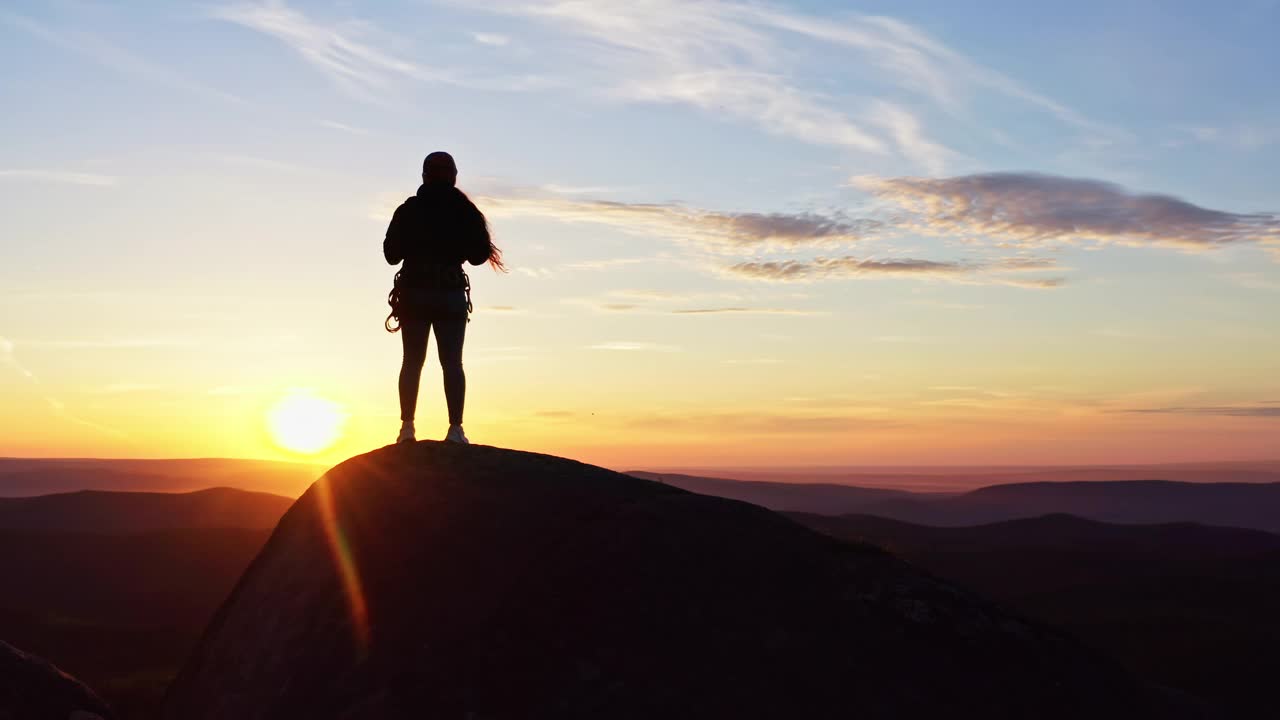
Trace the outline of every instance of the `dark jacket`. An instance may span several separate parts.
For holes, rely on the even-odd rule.
[[[389,225],[383,245],[385,259],[392,265],[403,262],[402,277],[409,285],[433,285],[439,283],[438,278],[450,276],[440,270],[452,270],[455,274],[464,261],[478,266],[488,260],[490,251],[490,237],[484,216],[465,194],[453,186],[423,184],[416,193],[397,208]]]

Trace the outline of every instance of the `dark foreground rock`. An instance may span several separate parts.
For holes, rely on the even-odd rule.
[[[166,698],[165,718],[475,718],[1137,718],[1169,716],[1140,684],[1056,631],[1011,616],[996,606],[931,577],[880,551],[829,539],[757,506],[706,496],[554,457],[483,447],[424,442],[362,454],[334,468],[297,501],[216,617]]]
[[[0,720],[109,720],[113,717],[106,705],[88,688],[43,659],[25,653],[0,641]]]

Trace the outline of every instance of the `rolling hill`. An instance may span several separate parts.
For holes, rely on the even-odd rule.
[[[752,481],[678,474],[631,471],[630,475],[674,486],[692,492],[734,499],[785,512],[810,512],[826,514],[838,514],[853,513],[889,500],[922,499],[929,496],[903,490],[825,483],[799,483]]]
[[[6,578],[0,598],[0,638],[53,662],[97,690],[125,718],[151,718],[162,693],[210,619],[292,501],[283,497],[224,488],[183,494],[90,491],[25,498],[0,498],[0,578]]]
[[[225,488],[213,488],[189,493],[86,491],[16,498],[0,498],[0,530],[33,530],[113,533],[176,529],[224,528],[271,529],[292,503],[290,498],[270,494]]]
[[[755,503],[783,512],[804,512],[829,515],[866,514],[935,526],[965,526],[1062,513],[1113,523],[1155,523],[1188,522],[1280,532],[1280,482],[1252,483],[1230,482],[1207,483],[1160,480],[1115,480],[1015,483],[992,485],[961,493],[914,493],[900,490],[828,484],[745,481],[673,474],[635,472],[631,474],[690,490]]]
[[[190,492],[215,487],[227,487],[296,497],[326,469],[312,464],[238,459],[84,459],[0,458],[0,497],[32,496],[88,490],[152,492]]]
[[[1096,649],[1118,658],[1136,675],[1209,698],[1244,718],[1265,699],[1265,669],[1275,662],[1280,633],[1272,616],[1279,600],[1280,541],[1269,533],[1188,523],[1119,525],[1059,514],[966,527],[934,527],[867,515],[834,516],[798,513],[792,517],[817,530],[843,539],[878,544],[926,571],[997,600],[1017,612],[1062,627]],[[162,692],[292,501],[269,494],[217,488],[196,493],[80,492],[41,497],[0,498],[0,577],[17,578],[0,597],[0,638],[54,662],[97,689],[124,718],[153,718]],[[587,482],[616,483],[612,474],[582,476],[564,507],[545,480],[562,459],[521,460],[509,478],[500,481],[501,467],[470,469],[455,457],[430,455],[431,463],[396,470],[440,486],[434,489],[370,478],[373,498],[348,490],[346,511],[362,526],[388,522],[467,523],[436,539],[462,562],[497,562],[497,569],[522,567],[510,558],[481,560],[476,542],[502,524],[535,525],[553,537],[572,537],[555,528],[576,513],[574,496],[591,497]],[[1040,507],[1085,507],[1104,503],[1118,488],[1105,482],[1081,489],[1004,486],[995,502],[982,491],[957,495],[924,494],[826,484],[802,485],[663,475],[658,498],[685,488],[785,508],[896,507],[912,513],[1031,512]],[[768,552],[741,545],[743,529],[713,515],[700,524],[659,513],[646,520],[676,533],[663,542],[697,548],[714,536],[740,545],[685,569],[719,576],[712,564]],[[643,565],[644,581],[611,580],[634,589],[659,580],[668,569]],[[1153,489],[1147,484],[1120,484],[1135,506]],[[523,497],[521,510],[546,517],[519,519],[503,500]],[[618,540],[603,530],[599,538],[580,542],[609,548]],[[454,487],[482,469],[480,485],[464,490]],[[585,466],[572,464],[558,471],[573,479]],[[460,576],[443,587],[470,586],[477,581]],[[437,499],[410,513],[424,491]],[[1184,500],[1165,506],[1180,512],[1196,504]],[[526,488],[511,488],[524,478],[542,478]],[[375,537],[371,535],[349,547],[353,553]],[[1214,487],[1230,497],[1239,487]],[[978,501],[953,504],[972,494]]]
[[[1270,677],[1280,658],[1280,536],[1260,531],[1191,524],[1114,525],[1062,514],[969,527],[930,527],[867,515],[831,516],[792,514],[794,518],[815,529],[841,539],[876,544],[930,572],[981,593],[1030,616],[1055,624],[1112,656],[1143,677],[1208,698],[1239,718],[1263,717],[1273,705]]]

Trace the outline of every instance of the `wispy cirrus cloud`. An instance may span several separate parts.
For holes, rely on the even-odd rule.
[[[878,70],[885,73],[901,85],[930,98],[940,105],[953,111],[961,111],[969,94],[977,90],[985,90],[1026,103],[1050,114],[1063,122],[1086,130],[1110,132],[1107,128],[1047,96],[1029,89],[1006,75],[976,62],[911,24],[890,17],[859,15],[828,18],[789,13],[765,6],[751,6],[749,11],[758,13],[776,27],[861,51]]]
[[[505,195],[479,198],[487,214],[534,216],[573,222],[588,222],[610,225],[626,232],[659,236],[669,239],[694,242],[706,249],[723,252],[739,250],[746,247],[826,245],[853,243],[875,231],[881,224],[876,220],[852,218],[836,213],[805,212],[789,213],[728,212],[699,209],[675,204],[631,203],[597,200],[581,200],[553,196]]]
[[[129,435],[115,428],[109,427],[90,421],[70,412],[64,402],[57,398],[46,394],[42,392],[40,397],[53,415],[59,418],[94,430],[121,440],[130,441]],[[33,387],[39,388],[44,385],[37,375],[19,361],[16,355],[17,343],[0,335],[0,364],[9,366],[20,375]]]
[[[82,349],[104,350],[113,349],[164,348],[194,347],[206,343],[192,338],[141,337],[137,338],[120,337],[101,339],[44,339],[23,341],[23,346],[45,349],[77,350]]]
[[[98,34],[72,28],[54,27],[32,17],[0,9],[0,22],[18,29],[51,45],[79,55],[102,67],[123,75],[206,99],[237,104],[244,103],[243,99],[233,94],[197,81],[178,72],[169,67],[147,59],[109,41]]]
[[[895,178],[856,177],[853,184],[902,211],[902,227],[935,234],[992,239],[1024,246],[1081,241],[1135,245],[1161,245],[1189,249],[1203,249],[1242,243],[1280,244],[1280,217],[1274,213],[1240,213],[1206,208],[1169,195],[1135,193],[1114,184],[1095,180],[1026,173],[994,173],[942,178],[903,177]]]
[[[574,270],[601,270],[619,267],[654,263],[655,257],[623,257],[621,258],[613,258],[590,260],[574,261],[565,263],[563,267]]]
[[[36,381],[35,375],[18,360],[15,352],[16,346],[14,342],[0,335],[0,364],[7,365],[19,374],[28,379],[28,380]]]
[[[119,178],[114,176],[91,173],[44,169],[0,169],[0,180],[43,182],[102,187],[116,187],[119,183]]]
[[[828,212],[763,213],[714,211],[675,204],[631,203],[515,193],[480,198],[485,211],[492,216],[536,216],[568,222],[587,222],[609,225],[628,233],[672,240],[712,254],[708,257],[691,257],[691,264],[720,271],[730,276],[756,280],[797,281],[882,276],[937,278],[968,284],[996,284],[1036,288],[1057,288],[1066,282],[1062,277],[1016,277],[1012,275],[1062,270],[1053,259],[1017,256],[980,261],[856,257],[851,255],[794,259],[757,259],[758,254],[774,251],[796,252],[848,247],[893,229],[887,220]],[[599,310],[620,311],[638,310],[634,303],[590,303]],[[751,257],[724,267],[724,256]]]
[[[949,163],[958,157],[957,153],[928,137],[919,118],[900,105],[889,101],[880,100],[873,104],[869,112],[870,122],[884,129],[889,135],[901,153],[931,174],[942,174]]]
[[[634,415],[625,419],[625,425],[680,433],[695,432],[723,433],[727,431],[748,435],[758,434],[773,437],[781,435],[800,435],[873,431],[905,427],[909,425],[899,420],[892,420],[878,414],[839,414],[773,413],[769,412],[711,413],[661,413]]]
[[[1184,128],[1184,131],[1197,141],[1202,143],[1228,147],[1232,149],[1246,151],[1255,151],[1280,142],[1280,122],[1269,125],[1239,123],[1225,126],[1200,126]]]
[[[504,47],[510,43],[510,37],[504,34],[488,32],[472,32],[472,39],[478,44],[496,47]]]
[[[1059,269],[1054,260],[1034,258],[1011,258],[984,262],[943,261],[908,258],[877,259],[843,256],[828,258],[820,257],[808,260],[746,261],[727,266],[724,271],[731,275],[750,279],[783,282],[801,282],[838,278],[873,277],[908,277],[926,279],[937,279],[969,284],[995,284],[1034,288],[1055,288],[1066,284],[1062,277],[1037,278],[1009,277],[1010,273],[1034,272]]]
[[[877,155],[902,155],[931,173],[940,173],[959,155],[931,135],[921,112],[934,107],[954,119],[968,121],[968,108],[979,95],[994,96],[1021,103],[1090,135],[1115,134],[1078,112],[968,58],[917,27],[893,18],[846,13],[818,15],[758,2],[654,0],[639,3],[628,0],[501,0],[484,5],[486,10],[528,18],[556,34],[556,46],[578,62],[548,71],[572,76],[570,86],[623,102],[683,105],[757,126],[766,133]],[[862,78],[873,90],[853,96],[831,94],[832,79]]]
[[[1240,287],[1252,290],[1280,291],[1280,279],[1275,273],[1267,274],[1256,272],[1235,272],[1223,274],[1222,278]]]
[[[648,342],[632,341],[611,341],[591,345],[588,349],[612,351],[647,352],[680,352],[680,347],[672,345]]]
[[[1264,418],[1280,419],[1280,401],[1270,401],[1254,404],[1203,406],[1172,406],[1129,409],[1129,413],[1156,414],[1194,415]]]
[[[486,67],[461,70],[427,64],[407,49],[367,19],[332,20],[276,0],[262,0],[215,6],[210,15],[279,40],[351,94],[373,98],[402,80],[426,81],[513,91],[558,88],[619,102],[678,105],[752,125],[768,134],[880,156],[901,156],[936,175],[961,156],[932,134],[925,115],[935,109],[954,121],[972,122],[968,108],[984,94],[1022,103],[1072,127],[1097,135],[1109,131],[1068,107],[974,61],[913,25],[891,18],[855,14],[817,15],[754,2],[654,0],[638,3],[627,0],[498,0],[482,4],[453,2],[469,11],[514,16],[536,24],[527,42],[554,50],[519,58],[519,68],[501,66],[515,58],[490,57]],[[471,32],[473,42],[493,47],[507,46],[512,38],[497,32]],[[830,89],[851,78],[865,81],[868,90],[837,94]]]
[[[319,120],[320,125],[329,129],[336,130],[353,135],[364,136],[369,134],[367,130],[336,121],[332,120]]]
[[[660,309],[632,303],[621,303],[603,302],[589,304],[593,308],[606,312],[641,312],[649,314],[663,314],[692,316],[709,315],[790,315],[797,316],[824,315],[828,313],[816,311],[770,307],[733,306],[719,307],[702,307],[671,309]]]
[[[107,384],[90,390],[91,393],[102,395],[117,395],[141,393],[155,391],[163,389],[163,386],[151,383],[125,382],[116,382]]]
[[[859,218],[839,211],[775,213],[713,211],[668,203],[634,203],[519,194],[484,198],[486,210],[498,215],[531,215],[567,221],[607,224],[630,233],[674,240],[720,257],[738,255],[743,260],[723,266],[720,260],[696,259],[695,264],[715,267],[729,275],[748,279],[797,282],[856,277],[909,277],[967,284],[991,284],[1032,288],[1057,288],[1067,283],[1055,259],[1022,255],[1030,249],[1080,242],[1200,249],[1251,243],[1267,246],[1280,258],[1280,217],[1272,213],[1240,213],[1206,208],[1172,196],[1136,193],[1106,182],[1026,173],[1001,173],[949,177],[856,177],[854,183],[883,203]],[[854,246],[865,240],[891,238],[905,232],[954,237],[995,246],[1008,256],[972,260],[868,257],[854,254],[783,258],[767,257],[775,251],[797,254]]]
[[[115,427],[111,427],[91,421],[70,412],[64,403],[55,398],[45,397],[44,399],[52,414],[61,419],[96,431],[122,441],[133,441],[129,435]]]
[[[813,315],[821,315],[826,313],[816,311],[781,308],[765,307],[731,306],[733,307],[720,307],[690,308],[671,310],[669,314],[682,315],[794,315],[798,316]]]
[[[784,315],[803,316],[828,314],[822,311],[755,304],[760,301],[773,302],[765,298],[747,298],[737,293],[723,292],[675,292],[656,290],[620,289],[607,292],[601,297],[568,298],[561,301],[567,304],[586,307],[596,311],[608,313],[633,313],[653,315],[709,316],[716,315]]]
[[[588,55],[592,61],[572,71],[598,93],[621,101],[680,104],[749,121],[771,133],[795,137],[808,142],[844,146],[871,153],[886,154],[889,145],[820,94],[801,87],[784,73],[780,60],[784,54],[775,28],[763,19],[744,12],[747,6],[719,2],[701,3],[664,0],[639,4],[606,0],[597,3],[568,1],[497,3],[490,8],[534,19],[566,38],[568,50]],[[583,74],[582,68],[597,69]]]
[[[453,80],[451,73],[425,66],[383,50],[377,46],[386,44],[377,40],[375,29],[369,22],[343,22],[318,20],[291,7],[282,0],[267,0],[214,7],[209,11],[212,17],[244,27],[276,39],[298,54],[307,62],[326,74],[342,88],[360,96],[368,96],[372,90],[387,90],[395,80],[407,78],[432,81]]]

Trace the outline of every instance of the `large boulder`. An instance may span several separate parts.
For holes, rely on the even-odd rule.
[[[209,718],[845,718],[1138,718],[1163,716],[1148,691],[1113,665],[1054,630],[1029,622],[872,548],[838,542],[752,504],[710,497],[560,458],[486,447],[421,442],[360,455],[332,469],[295,503],[214,620],[165,700],[164,717],[174,720]]]
[[[23,652],[4,642],[0,642],[0,720],[110,720],[113,716],[105,703],[84,685],[45,660]]]

